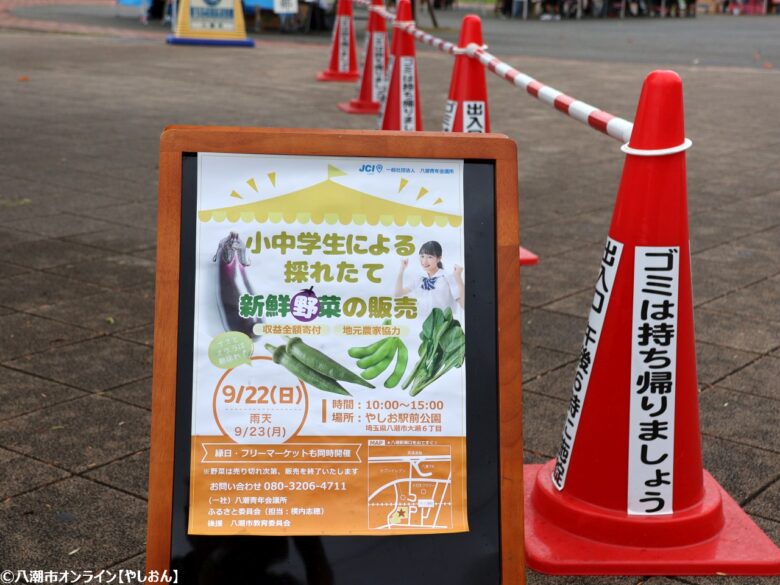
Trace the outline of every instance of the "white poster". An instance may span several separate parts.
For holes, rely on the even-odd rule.
[[[199,154],[194,332],[190,534],[416,534],[466,531],[466,432],[462,161],[211,154]]]

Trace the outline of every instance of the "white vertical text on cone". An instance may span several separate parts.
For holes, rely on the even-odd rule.
[[[484,101],[463,101],[463,132],[472,133],[485,133],[485,114],[486,106]]]
[[[352,20],[350,16],[340,16],[338,27],[339,31],[338,46],[338,72],[345,73],[350,71],[350,42],[351,26]]]
[[[415,59],[412,57],[400,57],[400,73],[401,95],[400,105],[401,111],[401,120],[400,129],[404,131],[416,131],[416,122]]]
[[[593,365],[595,361],[599,342],[622,252],[623,244],[608,237],[605,247],[595,288],[595,292],[579,358],[560,446],[552,476],[553,483],[559,491],[564,488],[579,423],[585,400]]]
[[[372,100],[378,102],[382,101],[382,85],[384,82],[385,71],[384,67],[386,46],[385,48],[386,35],[382,33],[372,33],[372,56]]]
[[[632,332],[631,391],[630,410],[628,486],[628,513],[638,515],[673,514],[673,488],[674,432],[679,264],[679,247],[636,247],[635,252]]]

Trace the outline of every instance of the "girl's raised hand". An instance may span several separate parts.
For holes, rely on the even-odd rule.
[[[462,275],[463,271],[463,267],[457,264],[453,264],[453,274],[458,277]]]
[[[403,271],[407,268],[409,263],[409,259],[407,258],[402,258],[400,264],[401,271]]]

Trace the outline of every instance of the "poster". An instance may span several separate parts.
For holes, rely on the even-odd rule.
[[[467,532],[465,336],[464,322],[463,161],[218,154],[200,153],[198,163],[189,533],[205,535],[384,535]]]

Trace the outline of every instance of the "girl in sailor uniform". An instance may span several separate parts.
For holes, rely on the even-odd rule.
[[[444,310],[449,307],[455,314],[459,309],[464,309],[465,288],[462,276],[464,267],[454,264],[452,274],[445,274],[442,259],[442,247],[437,241],[429,241],[421,246],[419,254],[420,265],[424,273],[405,283],[404,276],[409,263],[408,258],[402,259],[398,276],[396,281],[395,292],[395,297],[411,296],[417,299],[418,315],[424,320],[435,307]]]

